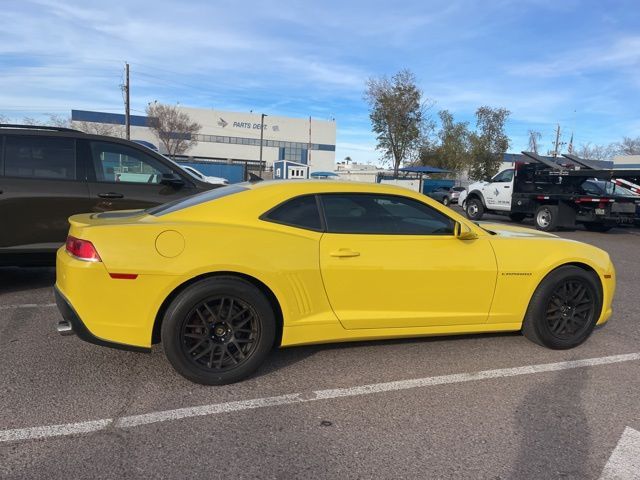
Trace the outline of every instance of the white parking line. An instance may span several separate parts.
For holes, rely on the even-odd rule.
[[[0,431],[0,442],[5,442],[70,435],[93,432],[105,429],[112,425],[117,428],[126,428],[193,417],[226,413],[282,405],[287,405],[339,398],[367,395],[376,393],[403,390],[440,385],[557,371],[640,360],[640,353],[626,354],[535,365],[438,376],[381,383],[345,388],[312,391],[308,394],[296,393],[279,396],[214,404],[161,411],[143,414],[76,423],[26,428]]]
[[[16,309],[25,308],[46,308],[55,307],[57,303],[48,303],[44,304],[20,304],[4,305],[0,305],[0,310]]]
[[[640,432],[628,427],[626,427],[616,447],[604,468],[599,480],[636,480],[640,479]]]

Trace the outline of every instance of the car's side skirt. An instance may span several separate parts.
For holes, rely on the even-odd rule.
[[[523,322],[513,323],[481,324],[399,328],[369,329],[359,329],[347,330],[338,325],[296,326],[284,326],[281,347],[299,345],[355,341],[434,336],[455,335],[520,331]]]

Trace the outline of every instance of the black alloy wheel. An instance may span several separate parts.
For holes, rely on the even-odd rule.
[[[561,340],[570,340],[581,334],[593,320],[596,303],[592,293],[588,286],[582,280],[576,279],[570,279],[558,284],[547,305],[546,314],[546,320],[551,334]]]
[[[600,280],[596,273],[573,265],[569,265],[560,267],[548,274],[538,286],[531,298],[527,312],[523,323],[522,332],[528,339],[543,346],[554,349],[567,349],[575,347],[584,342],[591,334],[600,316],[602,308],[602,293]]]
[[[227,275],[203,279],[189,286],[177,295],[167,308],[161,328],[163,346],[168,360],[179,374],[194,382],[210,385],[222,385],[245,379],[261,366],[274,345],[276,337],[276,321],[272,304],[261,290],[244,279]]]
[[[190,314],[184,320],[181,333],[183,354],[197,366],[218,371],[223,371],[231,369],[238,365],[253,353],[259,339],[261,331],[260,324],[257,318],[257,314],[249,304],[238,298],[223,296],[218,296],[206,300],[195,306]]]

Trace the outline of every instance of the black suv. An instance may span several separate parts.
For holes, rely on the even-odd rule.
[[[47,265],[53,263],[55,250],[64,243],[68,229],[68,217],[77,213],[146,208],[217,187],[199,180],[180,168],[176,163],[137,143],[112,137],[86,134],[69,128],[0,125],[0,265]]]

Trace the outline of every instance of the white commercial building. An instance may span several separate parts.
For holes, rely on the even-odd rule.
[[[262,149],[262,158],[269,167],[278,161],[287,161],[307,166],[310,173],[317,171],[334,171],[335,165],[336,126],[335,121],[265,115],[263,125],[261,114],[181,107],[177,107],[188,114],[191,120],[198,123],[203,127],[195,137],[199,143],[184,154],[198,158],[227,161],[257,161],[260,157],[260,143],[261,129],[263,134]],[[114,125],[124,125],[124,115],[111,113],[76,110],[72,110],[72,122],[84,122]],[[140,140],[152,143],[163,153],[163,148],[152,130],[147,127],[147,120],[145,116],[131,115],[131,140]]]

